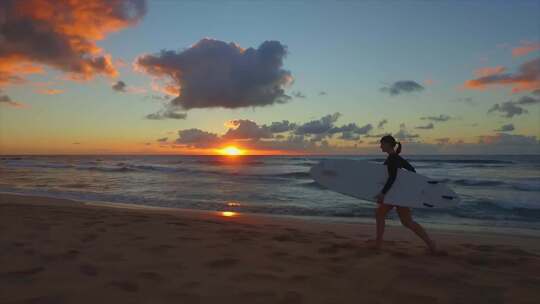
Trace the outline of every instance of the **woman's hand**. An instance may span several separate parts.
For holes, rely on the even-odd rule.
[[[377,203],[379,204],[383,204],[384,202],[384,200],[385,194],[384,194],[381,192],[379,193],[375,196],[373,197],[375,198]]]

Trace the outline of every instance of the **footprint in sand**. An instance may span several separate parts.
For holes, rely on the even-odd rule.
[[[101,255],[98,259],[101,261],[111,262],[115,262],[124,261],[125,259],[123,253],[112,252],[108,252]]]
[[[45,296],[33,297],[26,300],[21,303],[28,304],[59,304],[66,303],[66,302],[61,296],[53,295],[51,296]]]
[[[81,252],[75,249],[71,249],[60,255],[61,258],[68,260],[76,259],[79,255],[80,253]]]
[[[24,254],[33,256],[34,254],[35,256],[36,252],[35,250],[30,248],[31,249],[26,249],[24,250]]]
[[[408,253],[404,251],[390,251],[391,256],[399,258],[408,258],[412,256]]]
[[[16,271],[12,271],[3,273],[0,273],[0,278],[4,277],[5,278],[15,278],[19,277],[30,276],[41,272],[45,270],[46,269],[42,266],[37,266],[39,267],[35,267]]]
[[[528,252],[518,248],[511,248],[503,250],[506,253],[517,256],[524,257],[540,257],[540,255]]]
[[[357,247],[354,243],[350,242],[346,242],[344,243],[332,243],[326,246],[322,247],[318,249],[318,252],[322,254],[335,254],[337,253],[341,250],[353,250],[357,248]]]
[[[108,225],[110,226],[115,227],[119,227],[126,226],[130,223],[112,223],[110,224]]]
[[[192,289],[193,288],[195,288],[201,285],[202,284],[198,281],[190,281],[185,283],[181,286]]]
[[[329,236],[338,239],[351,239],[348,237],[342,236],[332,231],[325,230],[320,233],[324,236]]]
[[[163,277],[159,274],[155,272],[147,271],[143,271],[145,272],[139,272],[138,275],[140,278],[152,281],[157,282],[163,281]]]
[[[89,276],[97,276],[98,274],[98,268],[95,266],[91,264],[84,264],[80,265],[79,269],[82,274]]]
[[[165,244],[161,244],[159,245],[146,248],[150,253],[155,254],[160,254],[167,253],[169,250],[177,248],[176,247],[171,245]]]
[[[306,275],[298,274],[294,275],[292,275],[289,279],[290,281],[295,282],[303,282],[309,279],[310,277]]]
[[[100,220],[98,221],[93,221],[85,222],[82,224],[86,227],[90,227],[93,226],[97,224],[101,224],[106,222],[101,220]]]
[[[189,226],[188,224],[181,222],[168,222],[166,223],[172,225],[177,226]]]
[[[109,285],[124,291],[129,292],[136,292],[140,289],[139,288],[138,284],[133,282],[127,281],[111,281],[107,284]]]
[[[223,259],[219,259],[206,263],[206,266],[212,268],[224,268],[233,266],[238,264],[239,262],[239,260],[234,258],[221,258]]]
[[[311,243],[312,241],[308,238],[296,233],[283,233],[285,234],[280,234],[273,237],[272,239],[276,241],[283,242],[288,242],[307,243]]]
[[[270,253],[270,255],[273,257],[284,257],[289,255],[289,253],[284,251],[275,251]]]
[[[91,233],[87,233],[81,239],[80,238],[81,242],[85,243],[93,241],[97,239],[98,235],[96,234]]]
[[[248,272],[250,273],[245,273],[233,276],[234,279],[243,280],[261,280],[274,281],[278,279],[279,279],[279,277],[271,273],[253,272]]]
[[[186,241],[197,241],[201,240],[200,238],[187,236],[180,236],[176,238],[177,240]]]
[[[303,302],[304,298],[302,294],[298,292],[294,291],[287,291],[278,303],[281,304],[299,304]]]

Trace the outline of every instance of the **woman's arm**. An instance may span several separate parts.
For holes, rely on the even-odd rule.
[[[388,177],[388,178],[382,190],[381,191],[382,194],[386,194],[387,192],[391,187],[395,180],[397,176],[397,170],[398,168],[396,164],[395,160],[392,159],[392,161],[389,161],[387,165]]]

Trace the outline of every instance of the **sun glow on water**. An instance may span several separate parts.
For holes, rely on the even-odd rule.
[[[220,150],[220,153],[224,155],[229,155],[233,156],[236,155],[240,155],[244,154],[244,151],[234,146],[228,146]]]

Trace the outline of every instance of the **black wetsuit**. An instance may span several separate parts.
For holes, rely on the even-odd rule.
[[[399,154],[395,153],[390,153],[383,164],[387,166],[388,174],[388,178],[381,192],[384,194],[388,191],[394,182],[397,176],[397,172],[398,168],[404,168],[409,171],[416,172],[413,166],[406,160],[402,158]]]

